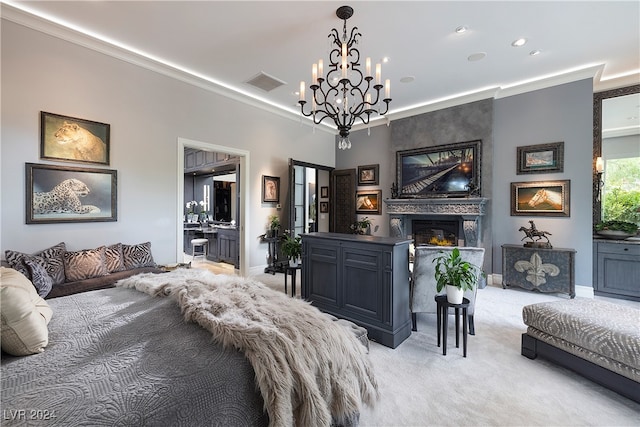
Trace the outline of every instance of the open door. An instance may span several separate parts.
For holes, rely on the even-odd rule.
[[[330,203],[329,192],[331,167],[325,166],[289,159],[289,200],[288,213],[289,217],[287,229],[293,230],[292,235],[299,235],[316,231],[325,232],[329,231],[330,223],[330,216],[329,209]]]

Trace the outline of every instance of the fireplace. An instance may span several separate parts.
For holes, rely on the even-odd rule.
[[[407,237],[415,234],[413,228],[413,221],[426,221],[451,222],[451,230],[443,226],[430,227],[437,230],[442,229],[442,234],[452,234],[456,235],[454,245],[475,247],[479,246],[479,238],[481,234],[481,219],[485,214],[485,205],[489,199],[483,198],[434,198],[424,199],[385,199],[390,223],[390,235],[394,237]],[[441,235],[436,233],[438,237]]]
[[[455,246],[459,245],[458,237],[460,233],[460,222],[456,220],[433,219],[413,219],[411,222],[411,233],[413,237],[415,245],[420,245],[422,244],[440,246]]]

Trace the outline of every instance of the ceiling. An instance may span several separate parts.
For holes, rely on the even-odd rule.
[[[312,64],[321,59],[328,63],[328,34],[333,27],[341,31],[342,21],[334,14],[339,5],[348,4],[356,10],[346,27],[357,26],[362,35],[359,47],[362,57],[371,57],[374,63],[385,57],[390,61],[382,65],[382,79],[390,79],[392,103],[388,116],[390,120],[478,99],[498,98],[593,76],[595,90],[607,89],[607,82],[628,81],[637,83],[640,70],[640,1],[408,1],[281,1],[6,1],[1,12],[5,18],[200,85],[232,97],[299,119],[298,90],[301,79],[309,84]],[[245,83],[261,71],[286,83],[268,93]],[[511,43],[522,36],[528,40],[524,46],[514,48]],[[483,53],[482,60],[470,61],[468,57]],[[454,30],[462,25],[468,30],[460,35]],[[539,55],[529,55],[534,50],[540,50]],[[404,78],[413,78],[411,82],[403,83]]]

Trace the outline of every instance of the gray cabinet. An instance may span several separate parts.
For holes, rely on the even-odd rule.
[[[184,173],[199,171],[216,167],[220,167],[224,165],[235,164],[239,162],[239,157],[230,155],[225,153],[219,153],[193,149],[191,148],[186,148],[184,154]]]
[[[502,248],[503,261],[502,266],[502,276],[503,289],[507,286],[515,286],[530,290],[536,290],[542,292],[568,293],[571,298],[575,297],[575,249],[557,248],[550,249],[525,247],[520,245],[510,245],[504,244]]]
[[[596,295],[640,301],[640,242],[594,239],[593,248],[593,271],[594,291]]]
[[[366,328],[370,339],[389,347],[394,348],[411,335],[411,328],[409,303],[409,279],[408,248],[411,241],[406,239],[331,233],[311,233],[302,235],[303,248],[302,285],[302,297],[323,311],[351,321]]]
[[[239,268],[239,233],[237,229],[229,229],[219,228],[217,235],[217,253],[218,261],[233,264],[235,268]]]

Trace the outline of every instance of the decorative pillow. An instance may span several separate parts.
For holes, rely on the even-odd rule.
[[[34,287],[36,288],[38,295],[44,298],[51,290],[53,285],[53,281],[45,269],[45,266],[40,263],[41,257],[32,257],[24,256],[23,261],[31,273],[31,281]]]
[[[0,338],[2,350],[14,356],[28,355],[42,352],[48,343],[48,331],[47,326],[52,316],[52,310],[44,300],[37,294],[33,285],[24,275],[13,269],[0,267],[0,302],[1,334]]]
[[[5,257],[11,268],[15,269],[31,280],[30,272],[21,259],[26,256],[39,257],[44,261],[45,268],[52,280],[54,285],[64,283],[65,281],[65,270],[62,255],[66,250],[65,243],[61,241],[61,243],[39,252],[30,255],[16,251],[8,250],[5,251]]]
[[[109,273],[120,271],[124,270],[122,247],[122,243],[117,243],[106,248],[105,254],[106,258],[106,266]]]
[[[136,268],[151,266],[152,267],[156,267],[151,251],[151,243],[149,242],[133,245],[129,245],[123,244],[122,246],[124,266],[125,270],[130,270]]]
[[[84,250],[73,252],[65,252],[63,255],[65,274],[68,282],[77,281],[95,277],[103,276],[109,274],[106,266],[105,257],[106,246],[101,246],[100,248]]]

